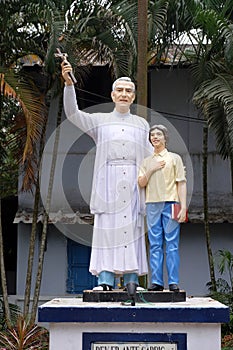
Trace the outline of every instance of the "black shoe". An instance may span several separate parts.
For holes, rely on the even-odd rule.
[[[179,286],[176,284],[169,284],[169,290],[173,292],[179,292]]]
[[[164,287],[160,285],[153,283],[155,284],[150,285],[152,286],[147,289],[150,291],[163,291]]]
[[[93,288],[94,291],[112,291],[113,287],[109,285],[105,284],[102,284],[98,286]]]

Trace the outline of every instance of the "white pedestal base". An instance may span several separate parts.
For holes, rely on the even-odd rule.
[[[224,305],[210,298],[188,298],[186,302],[176,303],[136,304],[136,306],[124,306],[119,303],[83,303],[81,299],[70,298],[72,299],[55,299],[39,307],[39,322],[50,322],[50,350],[92,350],[92,344],[100,343],[99,350],[163,350],[163,346],[155,346],[151,348],[146,347],[146,343],[160,344],[174,343],[177,350],[221,350],[221,323],[229,322],[229,309]],[[131,343],[136,344],[128,348],[124,349],[124,344]],[[113,344],[110,347],[103,344]]]

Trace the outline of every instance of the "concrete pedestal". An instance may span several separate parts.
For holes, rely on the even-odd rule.
[[[187,298],[185,302],[161,303],[141,303],[134,306],[127,306],[120,303],[111,303],[107,302],[97,303],[83,302],[82,299],[74,298],[64,298],[53,300],[40,306],[38,312],[38,318],[39,322],[45,322],[50,324],[50,350],[198,350],[221,350],[221,323],[229,322],[229,308],[222,304],[210,298]]]

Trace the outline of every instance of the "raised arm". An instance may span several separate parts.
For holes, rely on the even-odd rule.
[[[68,61],[63,61],[61,64],[62,71],[62,75],[65,82],[64,94],[63,98],[64,104],[64,108],[66,116],[70,121],[81,129],[86,132],[93,138],[95,138],[95,131],[98,124],[98,119],[95,115],[81,111],[78,106],[76,96],[74,85],[69,73],[73,72],[72,71],[72,67]]]

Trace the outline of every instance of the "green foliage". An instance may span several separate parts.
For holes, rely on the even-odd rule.
[[[13,132],[17,117],[21,111],[20,106],[14,100],[10,99],[3,98],[2,102],[2,106],[0,122],[0,198],[6,197],[8,196],[17,194],[18,172],[18,163],[16,157],[20,146],[17,140],[15,132]]]
[[[233,75],[225,74],[216,74],[215,78],[204,81],[196,91],[194,95],[194,101],[203,111],[208,123],[211,128],[215,133],[217,142],[218,150],[223,157],[224,158],[229,157],[233,152]]]
[[[193,97],[193,101],[197,107],[201,109],[210,129],[213,130],[216,136],[216,142],[217,148],[223,159],[229,158],[232,162],[233,156],[233,66],[232,62],[233,52],[233,29],[231,17],[232,11],[232,4],[228,1],[224,2],[219,0],[214,1],[205,1],[202,5],[197,2],[195,6],[194,16],[192,18],[192,24],[199,34],[195,36],[195,47],[193,44],[193,49],[188,52],[183,49],[183,53],[186,58],[191,64],[191,71],[196,85],[196,89]]]
[[[78,59],[84,62],[104,61],[110,63],[115,75],[131,75],[133,67],[135,67],[135,59],[137,52],[137,45],[136,41],[137,29],[137,8],[135,2],[121,1],[117,4],[110,7],[109,2],[101,5],[97,0],[91,3],[87,3],[76,1],[74,5],[69,17],[66,40],[68,40],[71,46],[71,51],[76,52]]]
[[[0,47],[0,66],[9,66],[17,61],[18,58],[30,53],[38,54],[43,59],[46,55],[48,42],[50,34],[51,24],[54,20],[55,15],[62,11],[63,15],[73,1],[67,0],[41,0],[37,1],[21,0],[5,1],[1,0],[0,25],[1,40]]]
[[[137,47],[138,21],[137,22],[138,13],[137,0],[105,1],[96,1],[86,2],[79,0],[74,3],[72,10],[68,14],[68,22],[67,29],[64,37],[71,55],[68,56],[71,57],[76,53],[76,57],[83,62],[104,62],[109,64],[112,70],[114,76],[129,75],[135,79],[136,73],[138,48]],[[149,1],[148,6],[148,44],[149,50],[154,50],[159,41],[162,45],[165,30],[168,1],[162,0],[157,1]],[[148,62],[151,60],[149,56]]]
[[[230,283],[229,287],[233,294],[233,255],[230,251],[226,250],[220,250],[219,249],[218,254],[220,260],[218,265],[219,269],[219,271],[221,275],[226,271],[229,276],[229,279]]]
[[[0,331],[2,331],[6,330],[7,326],[6,324],[5,313],[3,300],[4,299],[0,298]],[[20,309],[17,305],[10,303],[9,306],[10,310],[10,314],[13,325],[14,324],[16,323],[18,318],[20,314]]]
[[[216,259],[218,270],[221,275],[226,274],[229,281],[226,280],[220,277],[216,282],[217,292],[212,292],[210,283],[206,284],[210,287],[211,296],[215,299],[228,306],[230,310],[230,323],[222,325],[222,332],[223,336],[233,333],[233,255],[230,251],[226,250],[219,250],[216,255]]]

